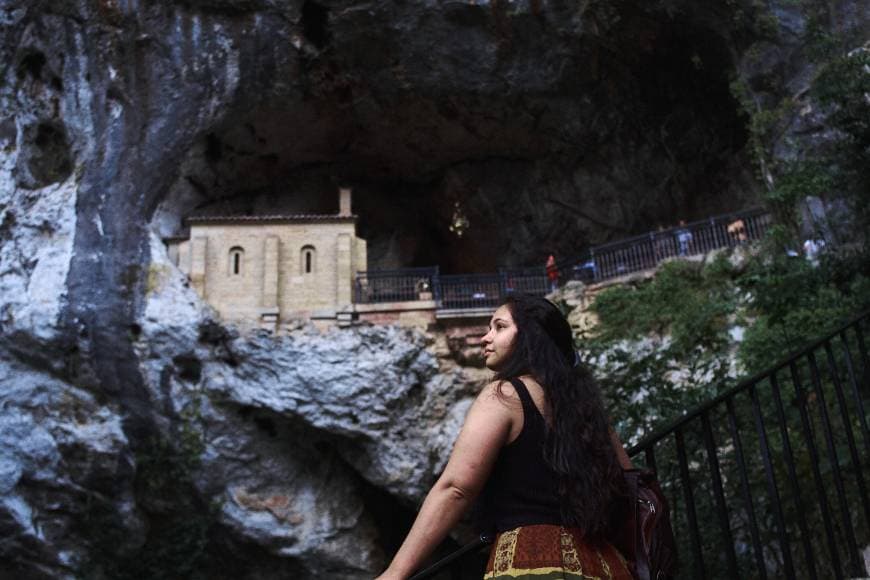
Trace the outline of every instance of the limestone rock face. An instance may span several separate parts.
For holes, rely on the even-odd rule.
[[[4,571],[17,571],[12,576],[33,578],[70,577],[75,566],[88,555],[88,541],[82,526],[95,503],[109,504],[121,517],[133,543],[142,535],[143,522],[137,517],[131,483],[134,465],[117,409],[101,403],[91,394],[4,356],[0,363],[0,470],[0,532],[4,539],[0,551],[0,562]]]
[[[0,568],[22,578],[153,577],[172,571],[178,577],[240,578],[291,577],[367,578],[375,574],[394,545],[385,521],[416,506],[442,466],[481,375],[447,361],[445,337],[380,326],[320,333],[305,328],[284,336],[242,335],[220,324],[167,260],[159,236],[178,232],[187,213],[334,211],[335,181],[353,184],[361,234],[368,239],[373,266],[440,265],[447,271],[539,263],[552,251],[564,257],[589,242],[599,242],[682,217],[689,219],[751,203],[758,188],[747,165],[746,130],[728,81],[735,71],[748,81],[751,96],[766,100],[771,84],[800,97],[814,70],[801,64],[800,34],[809,24],[790,2],[773,2],[783,35],[747,57],[745,30],[734,30],[735,6],[751,19],[753,2],[633,2],[352,2],[348,0],[197,0],[184,3],[94,0],[7,0],[0,10],[0,381]],[[838,2],[832,28],[867,31],[867,3]],[[823,135],[823,118],[808,113],[785,129],[777,155],[792,156],[788,135]],[[448,232],[458,209],[471,224],[462,239]]]

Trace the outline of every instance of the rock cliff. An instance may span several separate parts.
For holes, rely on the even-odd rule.
[[[439,264],[457,270],[536,262],[549,251],[562,253],[655,225],[754,203],[757,191],[745,116],[728,83],[738,77],[757,106],[790,94],[800,103],[815,69],[806,59],[805,33],[813,22],[855,47],[865,42],[870,9],[862,1],[828,3],[827,21],[809,20],[802,2],[730,2],[537,1],[373,2],[270,0],[192,0],[183,4],[138,0],[8,0],[0,5],[0,439],[0,572],[22,578],[127,577],[171,571],[179,577],[371,577],[392,545],[390,519],[407,516],[438,472],[481,376],[442,357],[438,336],[379,326],[319,333],[304,329],[287,336],[241,335],[221,325],[166,259],[158,237],[178,231],[181,217],[193,211],[254,213],[304,210],[331,211],[335,180],[356,186],[356,207],[375,265]],[[824,117],[799,106],[775,137],[774,153],[786,159],[802,141],[825,137]],[[471,222],[467,235],[456,239],[447,228],[458,206]]]

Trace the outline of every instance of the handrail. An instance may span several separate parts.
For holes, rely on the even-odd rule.
[[[452,564],[462,558],[467,554],[478,550],[484,546],[492,544],[494,539],[491,535],[485,534],[481,534],[476,540],[458,549],[435,563],[412,576],[409,580],[424,580],[432,577]]]
[[[637,236],[592,247],[578,257],[558,262],[554,268],[559,273],[569,272],[568,278],[595,283],[625,275],[654,268],[664,260],[702,254],[722,248],[740,245],[759,239],[767,232],[772,215],[758,208],[750,210],[717,216],[663,230],[650,232]]]
[[[654,230],[629,238],[622,239],[598,245],[591,247],[597,252],[595,253],[618,247],[646,240],[650,235],[672,236],[679,231],[683,229],[696,229],[711,225],[720,225],[729,223],[737,219],[762,216],[769,212],[763,208],[752,208],[752,209],[726,214],[722,214],[676,226],[660,230]]]
[[[866,478],[870,437],[865,400],[870,382],[870,359],[864,334],[870,320],[870,311],[865,311],[761,372],[743,380],[652,433],[628,451],[633,457],[643,453],[646,466],[657,470],[666,490],[682,491],[683,498],[671,498],[680,508],[678,529],[686,536],[693,577],[707,577],[710,569],[724,570],[728,577],[796,577],[796,569],[812,578],[831,575],[838,578],[866,575],[860,550],[870,538],[870,502]],[[697,447],[689,446],[692,439],[699,442]]]
[[[426,287],[441,308],[476,309],[496,306],[508,293],[517,292],[544,295],[555,288],[556,282],[576,279],[589,283],[596,283],[628,274],[653,268],[666,259],[702,254],[718,249],[737,245],[761,238],[769,226],[770,214],[760,208],[716,216],[660,231],[655,231],[589,248],[582,257],[558,262],[554,268],[557,280],[548,279],[546,267],[502,268],[496,273],[441,275],[437,267],[423,267],[388,270],[361,271],[356,274],[355,299],[357,303],[410,301],[419,299],[421,285]]]
[[[677,429],[719,404],[790,365],[794,360],[805,356],[844,331],[866,318],[870,317],[870,309],[851,319],[823,337],[815,340],[797,351],[785,357],[777,363],[767,369],[742,380],[736,385],[731,387],[709,400],[699,405],[655,431],[627,450],[628,456],[633,456],[653,445]]]

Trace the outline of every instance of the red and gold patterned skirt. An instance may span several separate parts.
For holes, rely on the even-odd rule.
[[[497,536],[486,569],[485,580],[633,580],[628,565],[623,557],[614,547],[607,543],[592,545],[585,543],[576,529],[553,525],[530,525],[503,532]]]

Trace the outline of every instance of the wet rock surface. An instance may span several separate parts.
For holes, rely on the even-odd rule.
[[[285,336],[242,335],[218,322],[164,255],[158,236],[176,232],[187,213],[333,211],[336,181],[353,185],[361,233],[370,240],[372,266],[431,265],[458,272],[529,263],[676,219],[698,217],[752,203],[758,189],[748,165],[744,121],[729,88],[729,75],[740,74],[760,102],[792,92],[801,104],[813,68],[802,65],[800,34],[807,20],[783,2],[773,14],[784,34],[750,55],[727,3],[698,9],[693,3],[429,2],[381,3],[215,0],[172,2],[7,1],[0,9],[0,382],[0,570],[25,578],[122,577],[170,569],[179,577],[371,577],[394,546],[390,517],[413,509],[441,467],[483,373],[451,362],[451,347],[462,363],[480,364],[462,340],[381,326],[320,333],[306,327]],[[804,106],[780,136],[778,156],[793,155],[793,137],[824,140],[824,118]],[[842,2],[831,26],[865,31],[870,17],[861,2]],[[462,239],[448,232],[458,207],[471,224]]]

